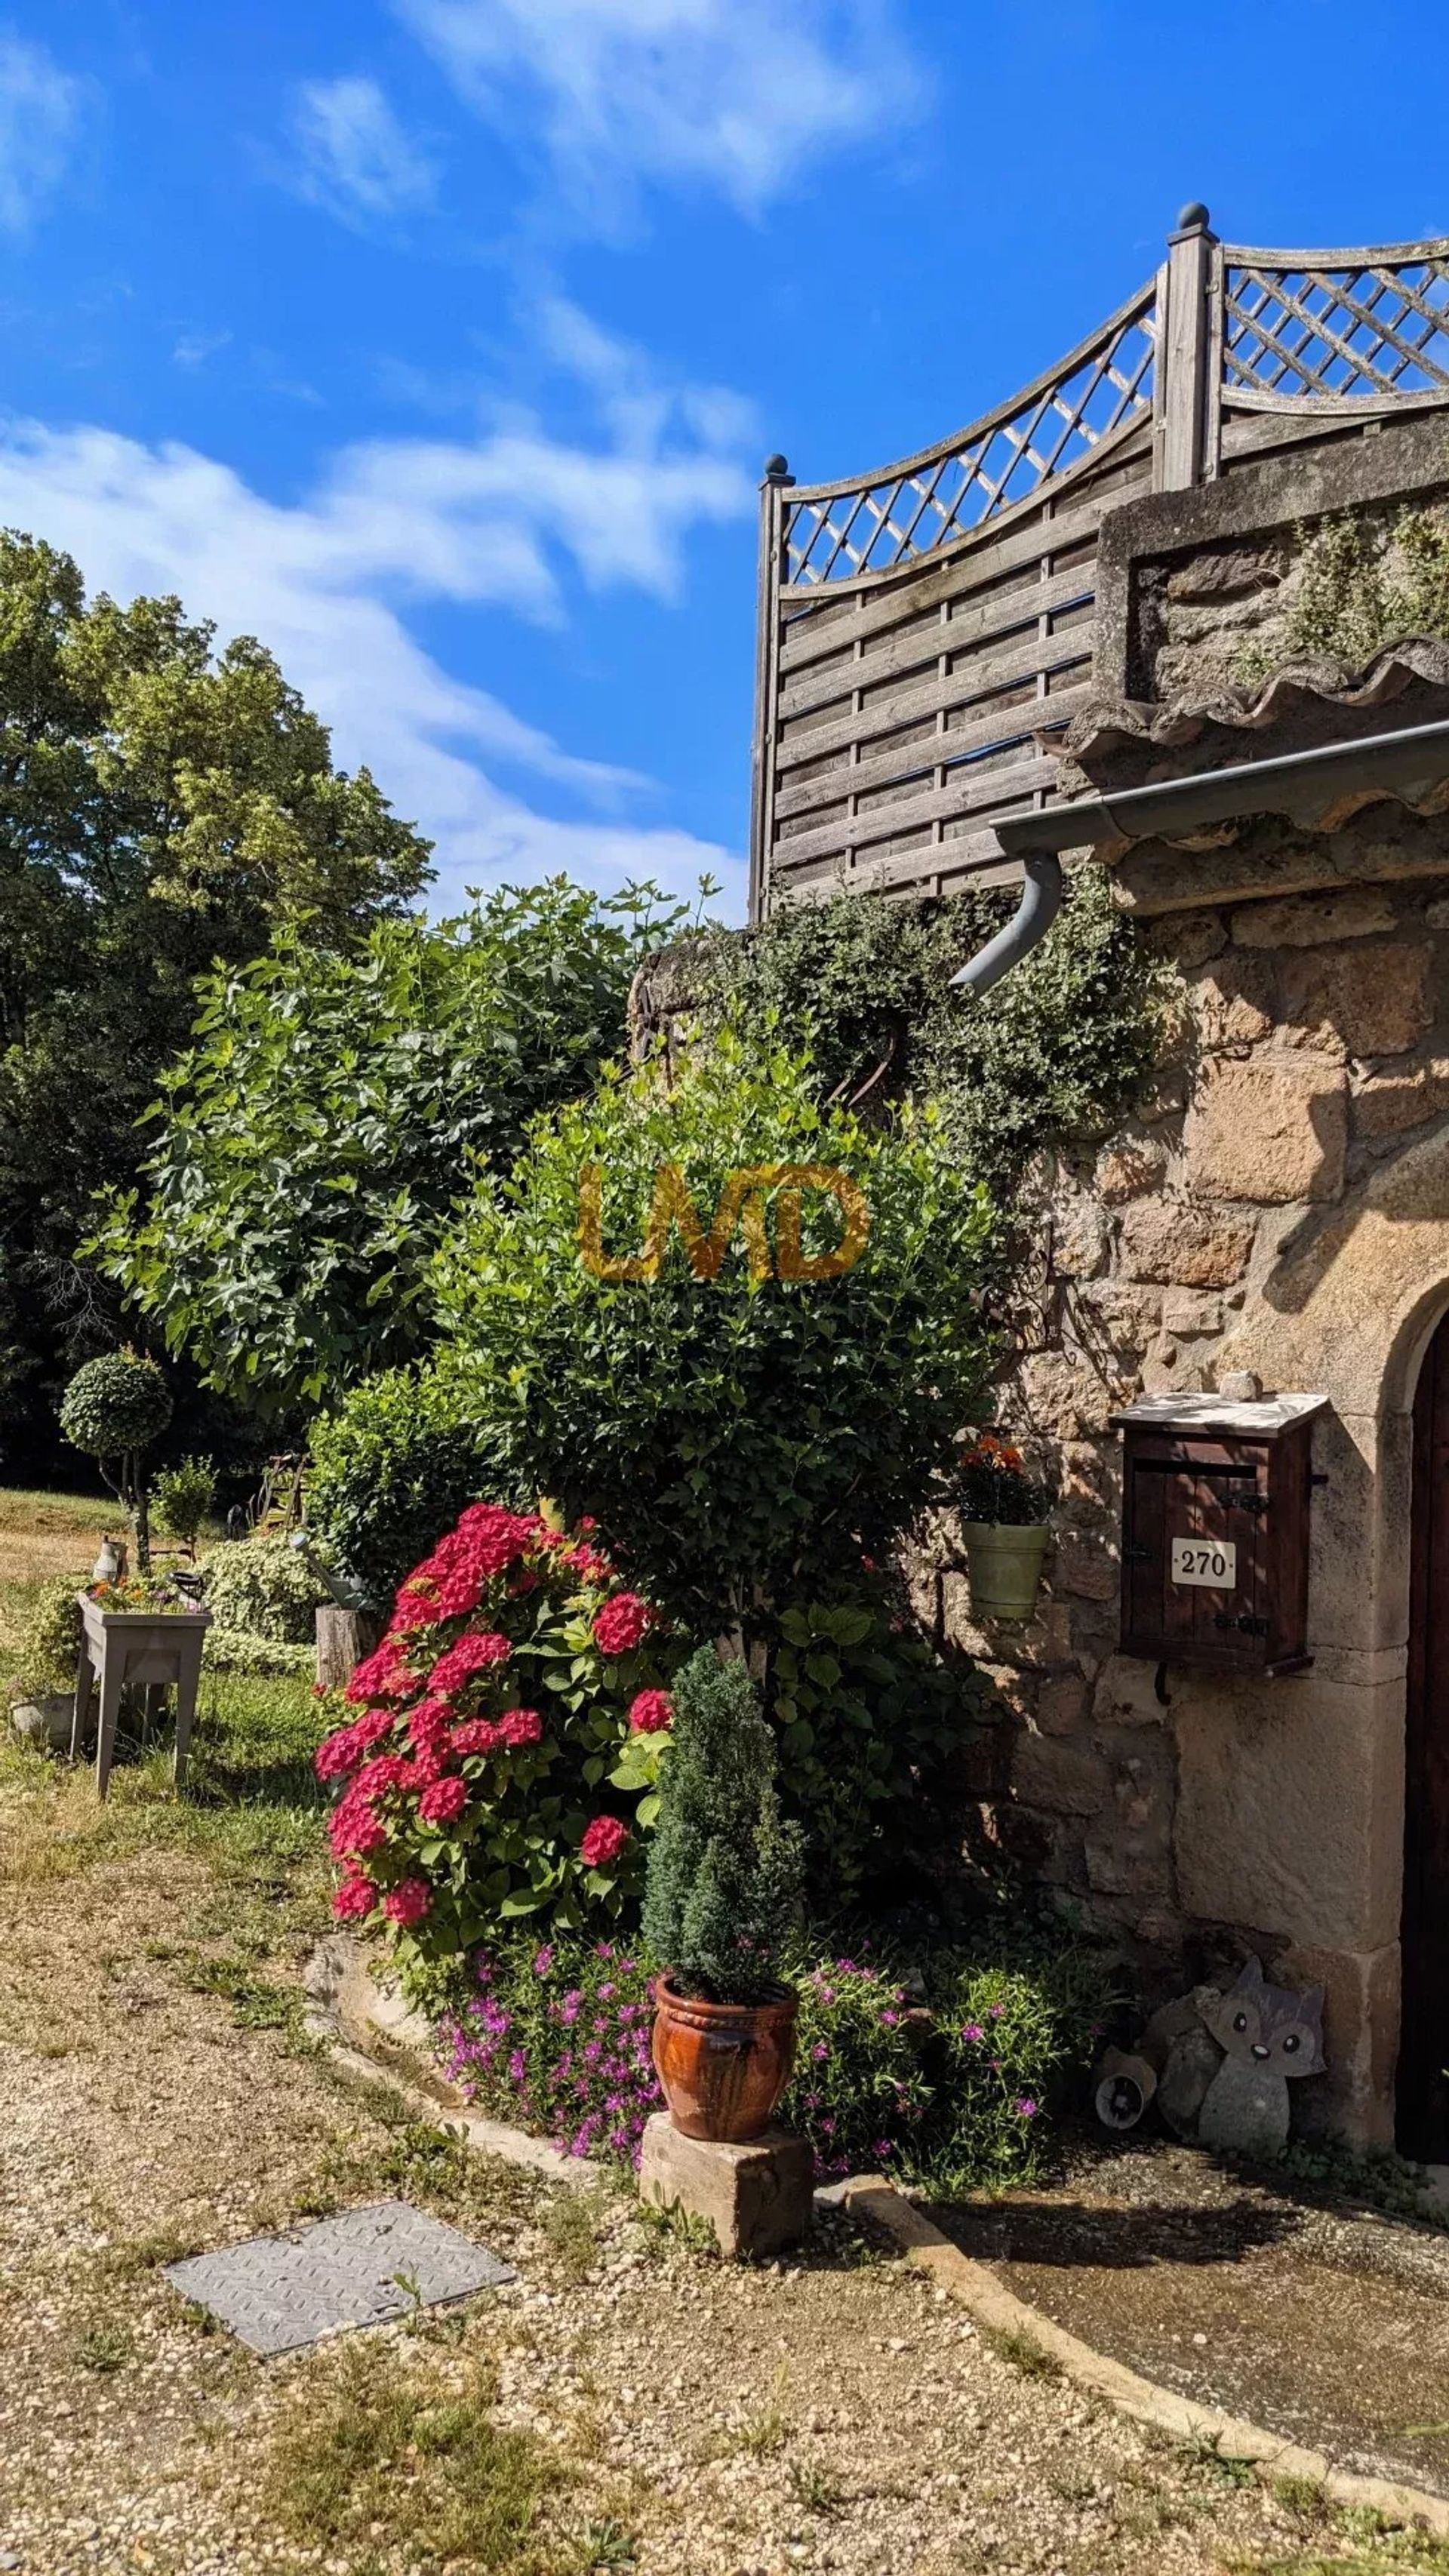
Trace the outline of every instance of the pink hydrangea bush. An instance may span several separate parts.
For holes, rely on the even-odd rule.
[[[385,1927],[405,1959],[441,1963],[468,1953],[499,1923],[521,1915],[564,1927],[613,1916],[636,1899],[671,1710],[663,1674],[675,1657],[651,1603],[620,1586],[588,1523],[570,1534],[544,1518],[476,1503],[401,1585],[382,1645],[354,1670],[344,1694],[352,1712],[318,1747],[317,1774],[339,1791],[328,1834],[343,1874],[333,1902],[339,1919]]]

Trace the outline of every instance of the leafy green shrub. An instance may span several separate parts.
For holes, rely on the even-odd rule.
[[[194,1558],[197,1539],[215,1504],[217,1477],[213,1461],[190,1455],[157,1476],[155,1490],[157,1521],[164,1532],[188,1548]]]
[[[600,1062],[623,1045],[628,988],[643,952],[682,917],[649,886],[602,897],[559,880],[490,894],[459,919],[433,925],[418,917],[380,924],[352,954],[318,943],[308,929],[281,933],[270,955],[205,981],[194,1046],[166,1079],[156,1120],[159,1141],[143,1169],[146,1204],[133,1191],[114,1201],[100,1241],[104,1267],[217,1389],[255,1411],[321,1402],[426,1348],[434,1328],[430,1262],[442,1227],[480,1162],[506,1169],[537,1112],[590,1086]]]
[[[952,1143],[968,1169],[1004,1193],[1038,1149],[1106,1134],[1123,1117],[1160,1059],[1172,1022],[1172,978],[1141,946],[1133,922],[1116,907],[1106,871],[1088,863],[1077,871],[1056,925],[1018,967],[984,996],[958,992],[939,1004],[921,1030],[913,1077],[921,1090],[938,1101]]]
[[[76,1447],[100,1460],[114,1459],[145,1448],[165,1429],[171,1417],[172,1403],[162,1370],[155,1362],[130,1350],[104,1354],[83,1365],[70,1380],[62,1401],[60,1419],[65,1437]]]
[[[404,1582],[382,1645],[351,1674],[345,1696],[358,1713],[324,1740],[315,1759],[320,1778],[346,1783],[328,1829],[333,1852],[347,1872],[333,1902],[340,1917],[385,1925],[407,1972],[457,1958],[509,1917],[532,1916],[562,1925],[616,1917],[638,1888],[639,1841],[657,1809],[655,1781],[672,1711],[647,1639],[657,1623],[649,1603],[616,1585],[613,1569],[583,1531],[573,1537],[541,1518],[477,1503]]]
[[[645,1944],[669,1969],[683,1993],[718,2002],[748,2004],[762,2000],[778,1986],[783,1949],[798,1915],[803,1871],[799,1831],[781,1818],[777,1793],[775,1744],[742,1660],[721,1663],[712,1647],[704,1647],[680,1671],[675,1680],[673,1743],[663,1782],[656,1834],[649,1853],[642,1930]]]
[[[78,1582],[84,1578],[58,1578],[37,1586],[18,1625],[16,1644],[18,1672],[10,1694],[14,1697],[41,1697],[73,1687],[80,1653],[81,1615],[77,1599]]]
[[[312,1434],[313,1469],[308,1486],[308,1513],[335,1563],[365,1587],[376,1605],[388,1602],[404,1577],[479,1495],[508,1493],[486,1425],[470,1420],[465,1390],[457,1380],[432,1370],[383,1372],[358,1387],[337,1412],[316,1422]]]
[[[1041,944],[986,996],[954,990],[949,977],[1005,921],[1015,898],[995,892],[890,904],[871,894],[845,894],[818,905],[785,905],[747,934],[702,933],[696,954],[707,1019],[733,1021],[764,1043],[776,1028],[811,1046],[820,1096],[865,1094],[876,1115],[904,1098],[934,1099],[956,1149],[971,1173],[1001,1195],[1035,1150],[1107,1130],[1123,1116],[1159,1056],[1166,1024],[1169,982],[1142,947],[1131,920],[1116,908],[1105,871],[1089,864],[1073,875],[1061,914]]]
[[[810,2136],[822,2178],[891,2168],[914,2170],[925,2141],[934,2098],[925,2063],[928,2040],[925,2015],[911,2010],[908,1994],[891,1969],[851,1957],[821,1957],[807,1948],[790,1967],[799,2002],[796,2069],[779,2111],[779,2123]]]
[[[917,1892],[921,1869],[934,1859],[948,1873],[963,1843],[960,1778],[963,1741],[974,1724],[993,1723],[998,1710],[988,1679],[964,1655],[939,1655],[913,1620],[901,1580],[871,1566],[822,1584],[818,1593],[785,1605],[769,1624],[764,1700],[780,1746],[779,1787],[782,1809],[803,1829],[809,1900],[822,1916],[867,1903],[896,1907]]]
[[[303,1675],[315,1669],[315,1647],[298,1643],[286,1643],[269,1636],[213,1625],[206,1633],[203,1650],[203,1663],[218,1671],[261,1676]]]
[[[934,2063],[937,2110],[924,2145],[923,2167],[941,2191],[1029,2178],[1046,2170],[1050,2155],[1050,2116],[1090,2067],[1116,1996],[1113,1966],[1103,1951],[1039,1934],[939,1954],[927,1964],[926,1989],[935,2017]]]
[[[292,1645],[305,1645],[314,1637],[315,1609],[331,1597],[298,1552],[282,1537],[258,1536],[218,1547],[206,1561],[203,1572],[204,1596],[218,1628]]]
[[[979,1399],[992,1352],[981,1300],[993,1273],[994,1213],[985,1192],[964,1174],[932,1112],[907,1112],[887,1131],[817,1105],[810,1060],[783,1048],[753,1049],[726,1031],[665,1090],[651,1068],[607,1072],[594,1099],[542,1122],[512,1178],[475,1198],[439,1261],[439,1294],[453,1344],[439,1365],[498,1448],[507,1490],[556,1495],[569,1515],[596,1514],[624,1566],[696,1634],[766,1624],[770,1601],[796,1597],[818,1568],[880,1554],[919,1508],[927,1481]],[[732,1173],[804,1165],[842,1171],[865,1197],[871,1224],[864,1252],[841,1277],[759,1276],[765,1228],[722,1251],[713,1276],[697,1276],[678,1233],[667,1236],[654,1278],[599,1277],[580,1255],[586,1171],[602,1171],[607,1236],[632,1253],[641,1240],[662,1164],[683,1172],[704,1226]],[[829,1257],[840,1234],[834,1199],[798,1193],[805,1258]],[[784,1223],[783,1192],[768,1184],[758,1194]]]

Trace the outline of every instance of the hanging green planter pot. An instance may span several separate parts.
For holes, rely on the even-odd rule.
[[[1025,1624],[1035,1616],[1043,1559],[1051,1534],[1048,1525],[965,1522],[963,1526],[971,1607],[978,1620]]]

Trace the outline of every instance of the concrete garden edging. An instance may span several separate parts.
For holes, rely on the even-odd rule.
[[[987,2264],[968,2256],[885,2177],[862,2174],[822,2188],[816,2202],[846,2210],[883,2233],[911,2267],[923,2272],[988,2332],[1027,2338],[1075,2383],[1124,2414],[1180,2441],[1211,2441],[1226,2457],[1246,2462],[1265,2482],[1290,2477],[1312,2481],[1337,2505],[1373,2509],[1395,2524],[1420,2524],[1436,2535],[1449,2536],[1449,2497],[1334,2467],[1325,2456],[1212,2406],[1184,2398],[1093,2349],[1008,2289]],[[321,1940],[306,1967],[307,2030],[353,2072],[374,2080],[383,2073],[422,2116],[446,2117],[475,2149],[574,2188],[587,2188],[605,2177],[605,2169],[595,2160],[570,2157],[530,2134],[472,2111],[459,2091],[431,2064],[427,2024],[373,1981],[364,1944],[342,1935]]]
[[[309,2001],[303,2021],[309,2037],[328,2046],[339,2063],[372,2080],[384,2073],[399,2092],[424,2116],[445,2116],[474,2149],[579,2189],[593,2185],[605,2171],[596,2160],[568,2156],[541,2139],[473,2111],[462,2094],[432,2063],[428,2025],[395,1995],[379,1989],[372,1979],[363,1944],[335,1934],[320,1941],[307,1964],[303,1980]]]
[[[1212,2406],[1184,2398],[1093,2349],[1008,2289],[986,2264],[967,2255],[885,2177],[863,2176],[849,2179],[832,2197],[886,2235],[911,2266],[924,2272],[989,2332],[1027,2338],[1078,2386],[1106,2400],[1119,2411],[1178,2440],[1211,2442],[1224,2456],[1248,2463],[1265,2483],[1282,2477],[1312,2481],[1337,2505],[1373,2509],[1395,2524],[1420,2523],[1436,2535],[1449,2535],[1449,2497],[1334,2467],[1325,2456]]]

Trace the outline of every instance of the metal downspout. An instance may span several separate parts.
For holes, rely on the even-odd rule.
[[[1213,770],[1005,819],[995,827],[1003,855],[1021,859],[1026,879],[1022,900],[1012,920],[950,979],[952,986],[983,993],[1037,945],[1055,917],[1063,897],[1059,852],[1115,839],[1142,840],[1158,834],[1183,834],[1210,824],[1266,813],[1281,813],[1311,824],[1341,797],[1363,786],[1411,791],[1436,786],[1449,774],[1449,719]]]
[[[1043,937],[1060,909],[1064,891],[1061,863],[1056,853],[1036,850],[1023,854],[1025,889],[1017,911],[980,951],[950,978],[951,986],[983,993],[1005,976]]]

